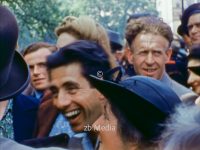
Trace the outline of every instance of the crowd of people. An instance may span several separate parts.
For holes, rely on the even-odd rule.
[[[15,16],[6,6],[0,6],[0,126],[0,149],[13,150],[69,150],[189,150],[200,150],[200,145],[198,141],[200,137],[200,98],[200,3],[195,3],[185,9],[181,18],[181,23],[177,31],[180,36],[177,44],[170,26],[157,16],[153,16],[148,13],[130,15],[124,33],[125,38],[123,43],[119,33],[110,29],[106,29],[98,22],[87,16],[66,16],[55,29],[57,40],[55,44],[42,41],[31,43],[20,53],[16,50],[19,31]]]

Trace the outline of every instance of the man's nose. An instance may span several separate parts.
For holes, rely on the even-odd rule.
[[[198,29],[199,28],[195,25],[193,25],[190,31],[192,32],[190,33],[196,33]]]
[[[196,78],[194,73],[192,71],[188,77],[187,83],[188,85],[192,85],[195,81],[195,77]]]
[[[60,91],[58,94],[58,96],[55,100],[54,98],[54,104],[58,109],[62,109],[69,106],[72,102],[72,98],[68,93],[67,95],[64,91]]]
[[[39,68],[36,64],[33,69],[33,74],[39,74],[40,70],[39,72]]]
[[[148,53],[146,59],[145,58],[146,63],[150,65],[154,63],[155,59],[154,61],[154,57],[152,53]]]

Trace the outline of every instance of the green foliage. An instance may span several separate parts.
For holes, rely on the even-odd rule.
[[[19,43],[20,49],[22,49],[28,45],[33,42],[40,41],[56,42],[55,41],[55,39],[54,30],[58,23],[66,14],[62,13],[61,12],[59,8],[60,3],[53,0],[14,0],[16,1],[10,0],[0,0],[1,4],[8,6],[14,13],[15,14],[18,21],[19,26],[20,30]]]
[[[148,0],[100,0],[102,1],[96,0],[74,0],[72,5],[70,8],[70,12],[71,14],[80,15],[87,15],[91,16],[101,23],[105,28],[111,29],[119,32],[123,36],[124,31],[127,19],[128,19],[129,15],[136,13],[142,13],[147,12],[154,15],[157,15],[157,11],[155,9],[155,4]]]
[[[40,41],[46,41],[54,43],[55,41],[54,29],[63,18],[67,15],[72,15],[76,16],[83,15],[88,15],[92,17],[99,22],[106,28],[114,30],[119,32],[123,36],[124,31],[127,19],[129,15],[135,13],[148,12],[152,14],[157,14],[154,4],[149,0],[88,0],[13,0],[0,0],[0,4],[6,5],[14,12],[17,18],[19,24],[20,30],[19,44],[21,49],[33,42]]]

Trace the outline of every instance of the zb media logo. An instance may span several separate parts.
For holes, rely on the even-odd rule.
[[[115,126],[113,125],[108,124],[106,125],[96,125],[92,126],[88,125],[84,126],[84,131],[92,131],[90,130],[97,131],[114,131],[115,130]]]

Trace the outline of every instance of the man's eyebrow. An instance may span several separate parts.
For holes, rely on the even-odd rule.
[[[81,86],[76,82],[72,81],[68,81],[62,84],[62,86],[68,87],[73,87],[71,86],[76,87],[77,87],[77,88]]]
[[[59,90],[58,89],[56,86],[50,86],[49,89],[53,95],[58,93]]]
[[[57,88],[56,86],[52,85],[50,85],[49,88],[51,91],[54,90],[58,89]]]

